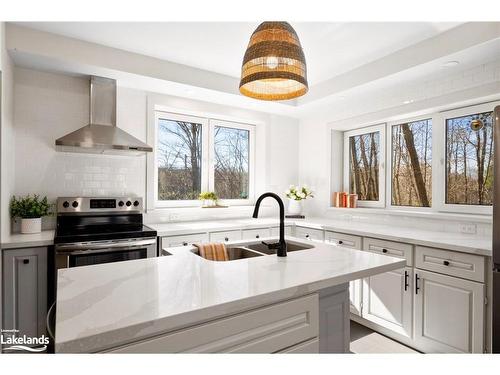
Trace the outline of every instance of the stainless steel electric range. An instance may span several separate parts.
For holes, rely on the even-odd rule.
[[[63,197],[57,199],[57,223],[54,244],[56,269],[139,259],[157,256],[157,232],[143,224],[143,203],[142,198],[123,197],[101,198]]]

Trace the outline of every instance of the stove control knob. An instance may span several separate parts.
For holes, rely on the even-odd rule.
[[[119,201],[118,205],[120,206],[118,207],[123,207],[124,206],[124,202],[123,201]]]
[[[77,208],[79,204],[77,201],[73,201],[72,206],[73,208]]]
[[[64,201],[63,203],[63,207],[66,208],[68,208],[70,204],[69,203],[68,201]]]
[[[133,204],[135,207],[139,206],[139,201],[137,200],[136,201],[135,200]]]
[[[132,203],[131,201],[127,201],[126,203],[127,207],[129,207],[133,204]]]

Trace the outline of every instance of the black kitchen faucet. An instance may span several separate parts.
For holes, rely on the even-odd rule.
[[[285,240],[284,220],[285,216],[284,210],[285,211],[283,202],[281,198],[276,194],[271,192],[263,193],[256,201],[255,208],[253,214],[253,218],[257,218],[260,206],[263,199],[267,197],[271,197],[275,199],[278,203],[280,212],[279,241],[278,243],[271,243],[261,242],[265,245],[270,249],[277,249],[277,256],[282,257],[287,257],[287,246]]]

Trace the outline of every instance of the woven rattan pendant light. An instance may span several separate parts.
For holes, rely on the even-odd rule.
[[[291,25],[286,22],[262,22],[253,33],[251,37],[243,59],[240,86],[240,91],[243,95],[262,100],[283,100],[295,98],[304,95],[308,90],[306,64],[304,54],[298,37]]]

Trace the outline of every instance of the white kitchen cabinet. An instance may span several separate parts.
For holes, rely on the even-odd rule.
[[[414,344],[416,348],[424,352],[439,353],[482,353],[484,348],[484,284],[439,274],[432,272],[415,269],[414,287],[415,295],[415,327]]]
[[[415,267],[426,270],[467,279],[479,282],[484,282],[485,276],[485,258],[481,256],[453,251],[417,246],[415,256]]]
[[[242,235],[241,230],[233,230],[231,231],[215,232],[211,232],[209,238],[210,236],[210,242],[226,242],[237,241],[242,239]]]
[[[343,233],[330,231],[325,231],[325,242],[330,243],[336,244],[340,246],[361,250],[362,248],[362,237]]]
[[[407,266],[413,266],[413,245],[404,243],[370,238],[365,237],[363,241],[363,250],[379,254],[405,259]]]
[[[190,234],[174,236],[168,236],[162,237],[161,242],[162,248],[177,247],[184,246],[188,246],[197,243],[204,243],[208,242],[208,237],[207,233],[199,233],[197,234]]]
[[[362,237],[338,232],[329,231],[325,231],[325,242],[335,244],[341,246],[358,250],[362,250]],[[361,315],[362,300],[362,296],[363,284],[362,279],[358,279],[350,282],[349,285],[350,310],[353,314],[357,315]]]
[[[277,226],[275,227],[271,227],[270,229],[270,233],[271,237],[278,237],[279,235],[279,227]],[[291,226],[285,226],[285,236],[291,236],[293,235]]]
[[[413,274],[412,268],[406,267],[406,268],[376,275],[363,279],[363,304],[362,317],[372,322],[408,338],[412,337],[413,314],[411,281]]]
[[[323,242],[324,240],[324,235],[323,230],[309,228],[297,226],[295,228],[295,237],[308,240]]]
[[[317,293],[307,296],[271,305],[185,329],[121,347],[108,351],[115,353],[176,353],[180,352],[199,353],[270,353],[282,351],[309,340],[317,340],[319,333],[319,297]],[[311,350],[315,344],[311,344],[307,349]]]
[[[32,337],[38,337],[46,333],[47,295],[47,247],[36,247],[34,248],[29,248],[6,250],[2,250],[3,288],[3,323],[2,328],[6,330],[15,329],[20,331],[16,336],[25,335]]]
[[[263,238],[270,237],[270,229],[268,228],[260,228],[256,229],[246,229],[242,230],[242,239],[246,239],[250,240]]]

